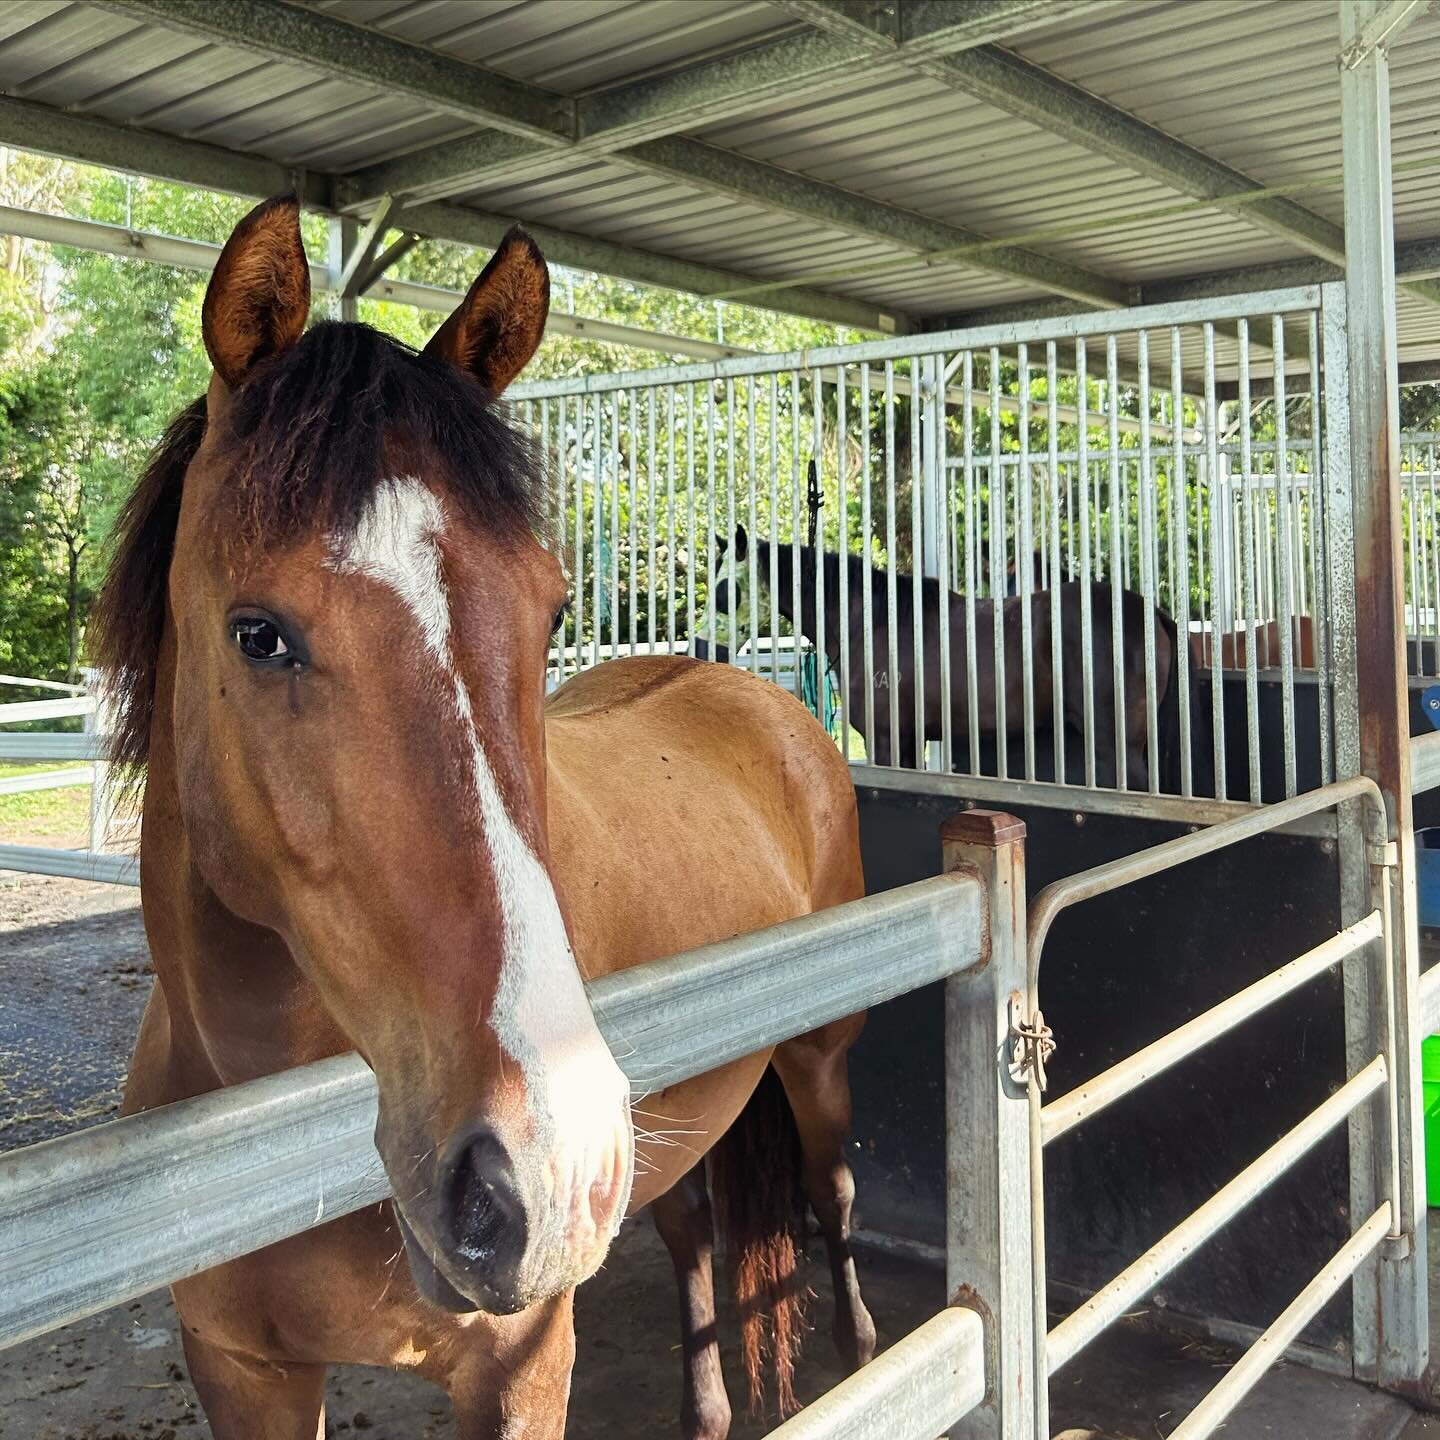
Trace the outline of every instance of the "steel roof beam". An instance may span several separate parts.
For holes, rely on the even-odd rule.
[[[872,0],[771,0],[793,17],[834,35],[870,42],[879,38],[912,54],[938,53],[957,48],[960,36],[969,36],[971,45],[1003,41],[1037,25],[1049,25],[1116,4],[1120,0],[907,0],[902,4],[877,4]]]
[[[123,15],[334,78],[368,85],[387,95],[401,95],[467,120],[556,145],[570,141],[577,133],[574,101],[536,86],[281,0],[138,0],[90,0],[93,5]]]
[[[324,209],[331,203],[331,178],[245,153],[81,115],[72,114],[35,102],[0,96],[0,143],[74,161],[138,173],[150,177],[236,194],[262,196],[293,190],[311,204]]]
[[[85,163],[138,172],[162,180],[253,196],[271,195],[294,189],[311,209],[330,209],[335,177],[318,172],[304,172],[199,142],[174,138],[0,96],[0,143]],[[770,281],[543,226],[529,226],[551,262],[664,288],[703,293],[741,289]],[[856,300],[803,287],[766,292],[763,308],[887,334],[905,333],[912,327],[907,316]],[[430,237],[493,248],[516,218],[445,205],[428,205],[405,210],[405,225]]]

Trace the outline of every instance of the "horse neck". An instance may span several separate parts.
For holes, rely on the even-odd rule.
[[[224,905],[203,878],[184,825],[172,719],[175,676],[173,622],[168,620],[159,663],[142,816],[142,906],[157,984],[163,995],[168,1023],[170,1086],[192,1093],[239,1082],[343,1051],[350,1046],[331,1022],[318,995],[301,974],[284,940],[275,932],[243,920]]]
[[[799,634],[813,642],[818,629],[815,598],[817,555],[816,548],[806,545],[797,547],[770,541],[778,555],[777,572],[778,610]],[[823,557],[825,597],[825,648],[831,660],[838,660],[840,630],[838,600],[839,557],[825,553]],[[794,604],[795,556],[798,547],[801,602],[798,620]],[[762,573],[768,575],[768,559],[762,547],[761,556]]]

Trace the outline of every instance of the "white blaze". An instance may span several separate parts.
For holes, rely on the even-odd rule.
[[[589,1217],[588,1192],[612,1153],[618,1109],[629,1089],[597,1031],[548,873],[515,824],[505,804],[478,733],[470,697],[457,668],[451,644],[451,614],[439,546],[445,527],[444,507],[433,491],[413,476],[382,481],[351,537],[332,543],[329,565],[339,573],[360,574],[390,586],[408,606],[453,695],[454,710],[469,757],[474,793],[490,854],[503,926],[503,957],[490,1021],[498,1040],[522,1068],[530,1103],[535,1107],[539,1145],[554,1147],[557,1172],[544,1179],[561,1213],[554,1218],[567,1235],[573,1218]],[[623,1214],[629,1196],[623,1196],[615,1213]]]

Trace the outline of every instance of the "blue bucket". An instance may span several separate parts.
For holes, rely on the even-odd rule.
[[[1415,831],[1415,852],[1419,925],[1427,927],[1440,927],[1440,826]]]

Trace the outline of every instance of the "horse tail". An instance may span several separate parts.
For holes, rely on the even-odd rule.
[[[717,1224],[728,1254],[735,1287],[751,1413],[757,1417],[763,1414],[767,1359],[773,1372],[779,1413],[783,1419],[799,1409],[794,1390],[795,1365],[803,1342],[808,1292],[800,1276],[807,1213],[799,1132],[784,1089],[773,1067],[767,1067],[757,1087],[732,1127],[710,1153],[710,1179]]]
[[[1181,719],[1179,702],[1180,640],[1176,621],[1166,612],[1157,608],[1157,616],[1170,642],[1171,656],[1167,685],[1160,701],[1157,738],[1160,757],[1159,783],[1162,792],[1180,795],[1182,788]]]

